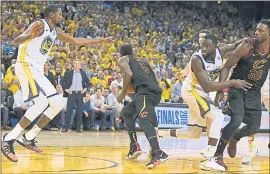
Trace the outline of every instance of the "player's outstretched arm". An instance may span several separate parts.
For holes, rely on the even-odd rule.
[[[253,45],[255,40],[252,38],[246,37],[246,38],[239,40],[232,44],[226,44],[222,43],[218,44],[219,49],[220,47],[221,55],[223,56],[228,52],[230,52],[234,50],[242,43],[246,43],[252,45]]]
[[[42,33],[44,29],[44,23],[41,21],[37,21],[33,23],[32,23],[26,31],[20,35],[15,39],[15,45],[19,45],[23,43],[28,40],[32,39],[36,37],[39,37]]]
[[[233,87],[237,87],[244,88],[244,87],[249,88],[250,84],[248,83],[243,80],[231,80],[223,82],[213,82],[209,80],[209,77],[206,70],[203,67],[202,61],[201,61],[199,57],[195,56],[191,58],[191,66],[194,73],[199,83],[205,92],[220,91],[227,88]]]
[[[124,56],[122,57],[121,58],[117,60],[117,64],[120,68],[121,72],[123,75],[123,86],[121,94],[119,95],[117,99],[120,104],[126,95],[128,90],[129,83],[130,85],[132,78],[132,72],[129,65],[129,58],[126,56]]]
[[[226,81],[229,75],[231,68],[239,62],[242,57],[247,57],[250,52],[252,48],[253,45],[247,42],[243,42],[233,51],[230,57],[226,62],[221,71],[221,72],[220,76],[219,81],[222,82]]]
[[[112,38],[107,38],[95,39],[91,39],[81,38],[73,37],[65,33],[61,28],[57,28],[58,39],[65,42],[72,44],[76,46],[82,46],[94,44],[103,43],[110,43],[112,42]]]

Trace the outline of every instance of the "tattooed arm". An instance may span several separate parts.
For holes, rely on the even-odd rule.
[[[126,95],[128,90],[129,83],[130,85],[132,78],[132,72],[129,65],[129,58],[126,56],[124,56],[117,60],[117,64],[120,68],[121,72],[123,75],[123,86],[121,94],[118,96],[117,100],[120,104]]]

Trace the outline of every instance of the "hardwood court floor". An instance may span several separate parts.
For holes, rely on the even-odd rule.
[[[129,148],[129,142],[127,132],[104,133],[92,132],[85,132],[81,134],[74,132],[65,133],[57,132],[52,132],[42,131],[37,138],[38,144],[44,151],[43,155],[33,153],[16,144],[15,148],[19,161],[16,163],[9,162],[2,154],[2,173],[14,173],[18,174],[23,173],[39,173],[43,174],[60,173],[64,174],[71,173],[241,173],[246,174],[250,173],[255,174],[263,173],[264,174],[269,173],[269,150],[267,146],[269,142],[269,134],[260,134],[256,136],[256,142],[260,152],[259,156],[255,158],[251,165],[241,165],[241,158],[247,151],[247,139],[242,139],[238,146],[239,151],[236,158],[232,159],[228,158],[227,152],[225,152],[225,161],[230,169],[226,172],[215,172],[203,171],[198,168],[200,157],[199,152],[204,148],[207,143],[207,138],[204,134],[199,140],[188,140],[173,138],[162,138],[160,141],[161,148],[171,156],[168,161],[154,169],[149,170],[144,167],[149,161],[147,154],[149,148],[147,141],[142,132],[138,133],[138,140],[142,148],[143,154],[137,162],[124,160]]]

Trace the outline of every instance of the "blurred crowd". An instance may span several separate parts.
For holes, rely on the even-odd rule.
[[[99,44],[82,47],[74,46],[57,40],[49,55],[48,61],[43,68],[46,76],[52,83],[56,87],[59,94],[63,93],[63,78],[66,72],[72,69],[74,60],[78,58],[81,62],[81,67],[86,73],[91,85],[89,91],[84,99],[84,103],[90,102],[95,94],[105,99],[111,94],[116,96],[123,85],[122,75],[119,69],[115,65],[114,57],[118,55],[118,49],[123,45],[127,43],[131,44],[134,49],[134,54],[139,58],[149,63],[153,69],[163,91],[161,102],[172,103],[182,103],[181,88],[183,79],[179,76],[179,72],[186,67],[192,54],[198,50],[198,34],[200,30],[207,29],[218,36],[219,42],[228,43],[232,43],[244,37],[253,35],[253,29],[256,24],[256,20],[244,20],[239,18],[238,10],[232,6],[225,2],[220,3],[214,2],[112,2],[68,2],[63,1],[59,2],[51,2],[58,4],[62,10],[64,19],[59,26],[66,32],[74,37],[97,38],[112,36],[114,39],[114,43],[108,44]],[[8,123],[9,115],[5,116],[4,110],[14,111],[16,117],[20,118],[31,103],[25,103],[20,101],[20,97],[15,97],[20,90],[20,86],[17,78],[15,74],[14,66],[18,52],[18,48],[14,44],[14,39],[19,35],[26,30],[30,23],[43,17],[42,13],[48,2],[47,1],[17,2],[6,2],[2,2],[1,33],[1,69],[2,91],[6,97],[2,97],[2,110],[4,128],[8,130]],[[118,103],[112,102],[111,104],[103,103],[103,113],[115,107],[113,117],[108,116],[100,116],[100,120],[107,119],[110,123],[108,127],[112,130],[119,129],[119,125],[115,124],[112,119],[117,119],[122,106]],[[64,113],[57,120],[47,129],[56,128],[61,129],[63,122]],[[97,129],[90,119],[91,123],[85,126],[86,129]],[[14,101],[12,107],[8,99],[8,94],[14,97]],[[92,107],[88,107],[87,113],[91,114]],[[125,103],[129,102],[132,98],[126,97]],[[21,108],[19,112],[15,107]],[[88,117],[86,113],[83,116]]]

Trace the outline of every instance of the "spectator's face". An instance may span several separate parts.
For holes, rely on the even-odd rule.
[[[179,97],[180,96],[176,95],[173,100],[174,100],[175,103],[178,103],[179,99]]]
[[[81,63],[80,62],[76,60],[76,62],[75,60],[73,66],[74,64],[74,70],[79,71],[81,68]]]
[[[116,86],[113,86],[112,89],[113,94],[118,94],[119,90],[120,89]]]
[[[56,68],[56,75],[61,75],[62,71],[62,69],[60,68]]]
[[[12,59],[11,64],[13,64],[11,65],[16,64],[16,59]]]
[[[87,93],[85,97],[85,101],[88,102],[90,99],[90,94]]]
[[[11,67],[12,74],[15,75],[15,67],[13,67],[15,66]]]
[[[120,79],[122,78],[122,74],[121,73],[117,73],[117,78]]]
[[[2,85],[3,90],[4,89],[8,89],[8,84],[4,82]]]
[[[58,94],[62,94],[63,93],[63,89],[62,89],[61,85],[58,84],[56,87],[57,92]]]
[[[97,89],[96,91],[96,95],[97,97],[101,97],[102,95],[102,90],[101,89]]]
[[[48,63],[45,63],[44,66],[44,71],[48,71],[49,70],[49,66]]]
[[[70,63],[65,63],[64,67],[66,68],[64,69],[69,69],[70,65]]]
[[[213,41],[209,39],[205,39],[202,41],[201,50],[202,54],[205,58],[206,57],[210,54],[214,52],[212,51],[215,51],[216,47],[215,46],[212,42]]]
[[[57,63],[56,68],[62,68],[62,64],[61,63]]]
[[[103,94],[104,92],[104,96],[108,96],[109,94],[109,90],[108,89],[104,89]]]

